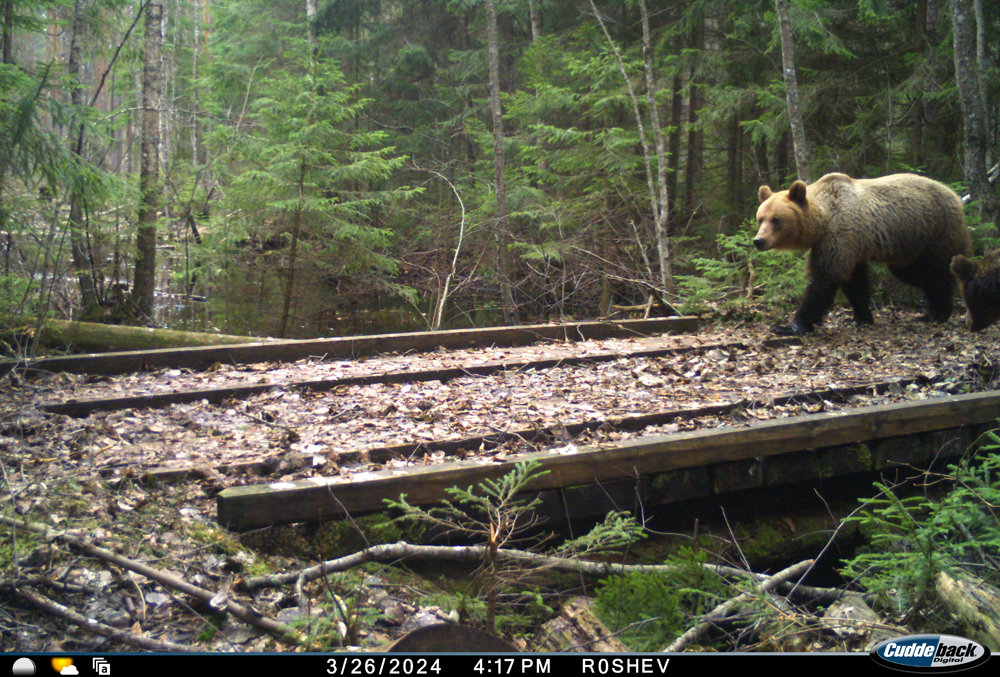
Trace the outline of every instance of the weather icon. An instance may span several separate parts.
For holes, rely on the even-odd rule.
[[[23,657],[16,660],[13,665],[12,674],[16,677],[30,676],[34,675],[36,671],[34,662],[28,658]]]
[[[52,658],[51,663],[52,669],[59,674],[79,674],[75,667],[73,659],[65,657],[59,658]],[[70,669],[71,667],[74,672],[64,672],[64,670]]]

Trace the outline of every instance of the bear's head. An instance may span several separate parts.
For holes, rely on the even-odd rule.
[[[950,267],[959,282],[960,290],[967,307],[966,327],[973,332],[981,331],[1000,320],[1000,249],[985,255],[979,263],[960,255],[953,258]]]
[[[756,215],[759,228],[753,242],[759,252],[774,249],[808,249],[811,245],[807,240],[805,231],[809,208],[809,204],[806,196],[807,190],[805,183],[797,180],[788,190],[775,193],[767,186],[761,186],[758,193],[761,203]]]

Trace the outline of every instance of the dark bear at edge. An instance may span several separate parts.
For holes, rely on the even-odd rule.
[[[978,263],[961,255],[953,257],[951,269],[958,281],[961,294],[967,307],[966,326],[973,332],[979,332],[1000,320],[1000,250],[995,250],[985,255]]]
[[[796,180],[788,190],[775,193],[766,185],[759,188],[760,207],[757,212],[758,231],[753,243],[758,250],[783,249],[809,250],[809,282],[804,298],[789,328],[777,328],[778,333],[801,335],[812,330],[832,307],[838,289],[843,289],[858,324],[872,324],[868,263],[874,261],[884,264],[900,281],[922,289],[928,306],[922,320],[944,323],[952,315],[955,280],[949,267],[954,256],[971,254],[971,243],[960,198],[944,184],[913,174],[897,174],[874,179],[854,179],[844,174],[831,173],[808,185]]]

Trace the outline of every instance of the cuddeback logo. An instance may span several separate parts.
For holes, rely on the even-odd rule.
[[[896,638],[881,643],[871,650],[870,655],[878,663],[886,667],[911,672],[948,672],[969,669],[984,663],[990,656],[990,650],[979,643],[962,637],[946,635],[919,635]]]

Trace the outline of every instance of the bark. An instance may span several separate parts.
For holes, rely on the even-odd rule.
[[[96,312],[99,302],[91,264],[91,260],[84,218],[84,205],[85,197],[79,184],[74,184],[71,189],[69,201],[70,205],[69,222],[73,268],[78,280],[81,293],[81,315],[85,318]],[[70,79],[74,84],[71,94],[71,101],[78,115],[82,116],[86,98],[80,77],[83,33],[85,29],[84,18],[85,0],[75,0],[69,58],[67,69]],[[72,125],[70,133],[73,154],[82,159],[84,148],[84,124],[82,120],[77,124]]]
[[[981,109],[983,110],[985,131],[987,137],[986,158],[987,166],[991,165],[993,157],[992,150],[992,109],[990,105],[990,99],[987,72],[989,68],[987,52],[986,19],[983,6],[983,0],[973,0],[977,28],[976,37],[976,58]]]
[[[317,0],[306,0],[306,12],[308,31],[308,38],[311,45],[316,46],[318,42],[314,24],[317,14]]]
[[[289,319],[292,299],[294,295],[298,244],[300,235],[302,203],[307,165],[303,159],[300,165],[300,175],[297,187],[299,202],[293,216],[292,238],[289,255],[289,266],[278,335],[279,338],[285,338]]]
[[[13,64],[13,19],[14,15],[13,10],[13,0],[6,0],[3,4],[3,15],[2,58],[4,64]]]
[[[250,343],[260,343],[261,338],[159,329],[121,325],[53,320],[45,320],[39,325],[38,336],[40,345],[61,348],[71,347],[78,352],[96,353],[103,352],[122,352]],[[24,318],[25,323],[37,324],[35,318]]]
[[[164,41],[164,36],[171,35],[170,23],[174,18],[170,12],[177,9],[176,4],[168,1],[161,0],[160,47],[159,72],[160,81],[159,96],[159,136],[158,151],[160,172],[165,175],[169,172],[171,160],[171,141],[174,137],[177,93],[176,88],[176,67],[177,63],[176,44],[172,41]],[[170,201],[164,201],[160,205],[163,217],[169,218]]]
[[[810,159],[802,110],[800,104],[796,70],[793,35],[789,11],[789,0],[775,0],[778,18],[782,53],[783,75],[785,84],[787,105],[794,149],[795,161],[798,179],[811,183]]]
[[[964,145],[964,171],[973,199],[977,201],[982,222],[996,225],[998,213],[998,200],[988,180],[987,149],[989,144],[986,117],[982,104],[979,82],[981,74],[976,59],[977,41],[973,0],[951,0],[951,4],[956,84],[959,92],[963,119]]]
[[[588,651],[601,653],[612,652],[628,653],[628,649],[591,611],[591,599],[578,597],[570,600],[563,605],[560,615],[544,624],[539,634],[542,638],[538,645],[533,647],[535,651],[546,652],[571,652],[580,647],[587,647]]]
[[[199,119],[200,111],[200,103],[199,88],[197,84],[199,76],[199,58],[202,44],[201,27],[201,3],[209,0],[195,0],[193,11],[194,35],[192,50],[192,100],[191,127],[192,158],[196,170],[205,164],[202,147]]]
[[[659,202],[658,209],[654,209],[655,225],[655,232],[660,268],[660,279],[661,287],[667,295],[673,294],[673,285],[672,264],[669,243],[667,236],[667,220],[669,212],[669,205],[666,175],[667,171],[667,162],[665,142],[659,119],[659,108],[656,98],[658,91],[655,76],[651,45],[648,13],[645,0],[640,0],[639,5],[641,14],[643,49],[647,94],[652,125],[656,144],[657,182]]]
[[[1000,591],[979,578],[967,573],[957,580],[943,572],[938,574],[935,587],[939,598],[945,607],[960,624],[966,636],[988,647],[993,652],[1000,650]]]
[[[160,133],[160,107],[162,84],[161,55],[161,28],[162,8],[160,3],[151,0],[147,7],[144,45],[145,51],[143,75],[142,130],[140,170],[140,204],[138,213],[139,229],[137,234],[135,272],[132,300],[139,314],[150,320],[153,316],[155,280],[156,222],[161,193],[159,157]]]
[[[699,105],[699,88],[696,82],[696,63],[692,63],[690,69],[687,130],[687,152],[685,178],[685,210],[690,218],[696,210],[695,195],[695,189],[701,174],[701,156],[700,135],[697,129],[697,125]],[[704,48],[703,32],[700,18],[695,23],[690,36],[690,49],[699,52]]]
[[[542,22],[540,10],[538,6],[538,0],[529,0],[529,15],[533,42],[539,39],[542,34]]]
[[[669,167],[667,191],[668,199],[668,232],[676,232],[678,225],[676,210],[677,202],[678,179],[680,167],[679,163],[681,143],[680,131],[683,111],[683,97],[681,92],[682,86],[680,69],[674,71],[671,84],[672,95],[671,108],[671,126],[669,136]]]
[[[926,78],[921,74],[922,85],[916,92],[911,110],[911,124],[913,135],[911,164],[916,167],[922,166],[924,161],[923,136],[924,118],[925,120],[923,91],[926,86]],[[913,33],[913,52],[923,52],[927,60],[926,41],[925,37],[927,20],[927,0],[921,0],[917,3],[915,23]]]
[[[725,232],[730,234],[736,232],[742,210],[742,197],[743,193],[742,180],[742,132],[740,126],[739,115],[733,114],[730,119],[728,127],[727,156],[727,183],[729,195],[729,205],[730,211],[726,218],[725,225]]]
[[[497,209],[496,232],[498,251],[498,265],[500,276],[500,286],[505,324],[511,325],[518,323],[518,315],[512,291],[512,275],[513,269],[511,248],[512,242],[507,207],[507,193],[505,181],[504,133],[500,91],[499,54],[498,44],[496,7],[494,0],[486,0],[488,40],[488,54],[490,81],[490,97],[493,127]]]

